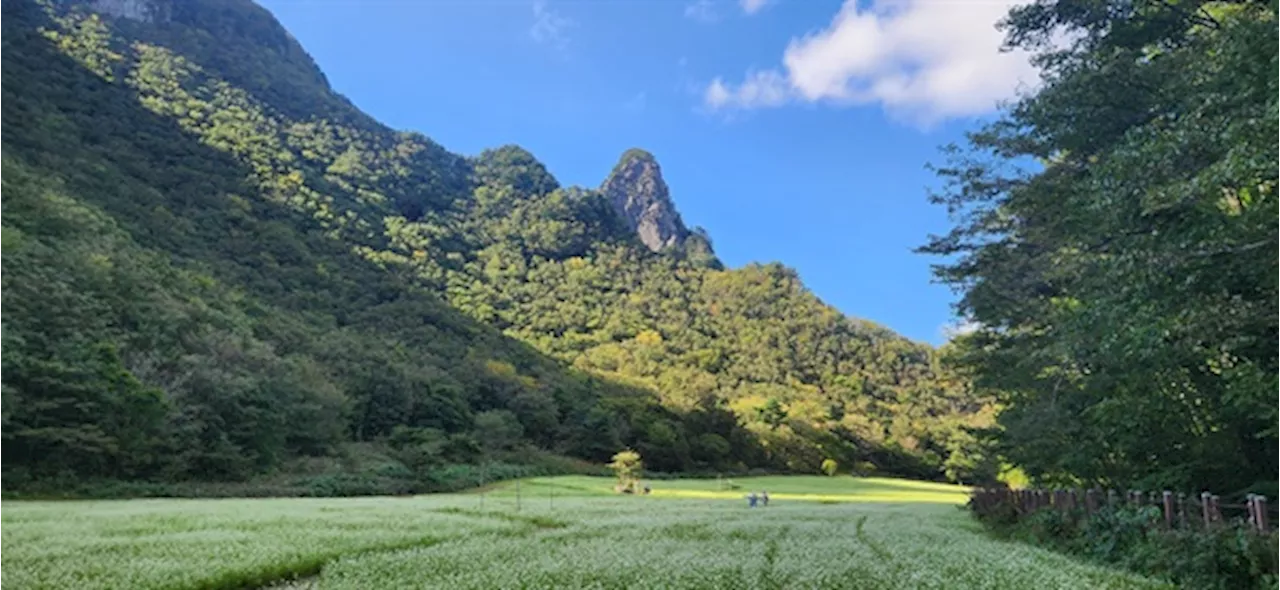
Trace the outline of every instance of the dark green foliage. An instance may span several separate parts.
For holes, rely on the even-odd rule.
[[[989,423],[989,406],[943,372],[935,352],[870,324],[842,317],[807,291],[793,271],[775,263],[722,272],[705,233],[696,231],[679,250],[649,253],[596,191],[562,187],[529,152],[509,145],[466,160],[418,135],[387,130],[332,92],[308,55],[260,8],[247,1],[158,3],[151,23],[97,15],[77,3],[16,1],[4,4],[3,72],[4,174],[4,428],[6,489],[48,489],[51,481],[271,481],[270,489],[339,494],[445,489],[474,478],[464,465],[539,452],[605,462],[622,447],[636,448],[655,471],[815,469],[824,457],[875,463],[885,472],[940,478],[944,461],[962,465],[964,427]],[[281,483],[273,478],[300,460],[342,458],[352,444],[374,446],[386,454],[375,469],[333,468]]]
[[[1207,529],[1161,529],[1161,509],[1152,506],[1105,508],[1091,516],[1049,509],[1037,511],[1020,519],[1014,517],[1007,504],[1000,504],[991,512],[976,514],[979,518],[992,527],[997,534],[1048,546],[1092,560],[1125,568],[1146,575],[1169,580],[1186,589],[1222,590],[1275,588],[1277,581],[1277,540],[1274,533],[1263,535],[1243,523],[1227,523]]]

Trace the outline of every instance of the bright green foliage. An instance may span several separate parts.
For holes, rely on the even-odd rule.
[[[714,493],[716,481],[658,481],[652,498],[618,497],[609,492],[610,478],[550,478],[522,482],[518,513],[512,486],[480,495],[346,499],[9,503],[2,514],[6,575],[14,587],[35,589],[75,587],[88,590],[164,588],[168,590],[257,587],[297,574],[318,576],[306,581],[320,588],[861,588],[1170,588],[1167,584],[1086,564],[1033,546],[1001,542],[983,534],[954,504],[965,497],[956,485],[811,477],[743,479],[748,489],[768,489],[775,499],[767,510],[747,510],[739,492],[725,492],[717,499],[662,498],[664,490]],[[882,504],[855,503],[868,488],[883,489]],[[912,494],[936,487],[942,499],[918,501]]]
[[[839,466],[838,462],[829,458],[823,460],[821,467],[822,472],[828,476],[831,477],[835,476],[838,472]]]
[[[617,488],[631,492],[635,492],[636,481],[642,475],[643,465],[640,454],[632,450],[623,450],[614,455],[609,466],[614,472],[617,480]]]
[[[347,458],[353,443],[379,445],[401,465],[386,468],[419,484],[433,481],[428,472],[530,447],[603,463],[620,447],[636,448],[654,471],[781,469],[814,472],[826,457],[925,478],[966,477],[969,428],[990,425],[990,404],[943,371],[938,353],[877,326],[841,316],[805,289],[795,272],[776,263],[723,271],[705,234],[696,231],[682,247],[658,255],[647,251],[597,191],[561,186],[529,152],[511,145],[463,159],[419,135],[385,129],[332,92],[311,59],[265,11],[245,0],[160,3],[152,23],[93,15],[77,3],[16,0],[5,5],[4,67],[5,295],[4,462],[6,489],[87,479],[244,480],[320,456]]]
[[[960,309],[980,327],[958,345],[956,357],[981,392],[997,393],[1002,408],[998,451],[1044,484],[1088,482],[1121,487],[1238,491],[1258,483],[1274,495],[1277,466],[1277,93],[1277,23],[1275,2],[1136,2],[1044,0],[1011,12],[1006,27],[1011,45],[1040,50],[1045,86],[1011,108],[1001,120],[970,136],[967,149],[952,148],[940,175],[950,183],[936,199],[955,215],[957,227],[922,250],[953,258],[938,267],[938,277],[964,291]],[[1072,39],[1062,50],[1048,41]]]

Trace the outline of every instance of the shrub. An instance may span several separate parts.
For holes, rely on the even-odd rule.
[[[636,481],[642,473],[643,465],[640,454],[629,449],[617,453],[612,458],[612,462],[608,465],[615,473],[618,480],[618,490],[627,493],[635,492]]]
[[[867,477],[873,475],[877,470],[874,463],[867,461],[859,461],[854,463],[852,474],[856,476],[860,476]]]
[[[998,534],[1014,539],[1047,546],[1103,563],[1119,566],[1148,576],[1167,579],[1182,587],[1200,590],[1273,589],[1277,584],[1277,538],[1275,533],[1262,534],[1241,522],[1229,522],[1207,529],[1162,529],[1160,509],[1154,506],[1105,508],[1088,517],[1080,511],[1042,510],[1020,517],[1010,504],[999,504],[980,512],[975,510],[974,515]]]

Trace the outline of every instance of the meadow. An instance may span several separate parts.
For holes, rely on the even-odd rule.
[[[960,508],[966,490],[956,486],[876,478],[770,477],[717,480],[652,481],[648,496],[618,496],[611,491],[611,479],[586,477],[531,478],[470,494],[328,499],[133,500],[114,501],[6,502],[2,509],[3,578],[12,588],[25,589],[425,588],[473,589],[506,588],[885,588],[1168,588],[1167,584],[1087,564],[1039,548],[991,539]],[[768,507],[747,508],[744,494],[767,489],[772,500]]]

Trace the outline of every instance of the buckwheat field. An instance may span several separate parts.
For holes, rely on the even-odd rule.
[[[608,479],[557,476],[511,483],[484,493],[395,498],[311,499],[164,500],[5,503],[3,514],[3,579],[15,589],[212,589],[235,588],[312,589],[440,588],[444,589],[543,588],[779,588],[897,589],[902,588],[1163,588],[1161,584],[1132,575],[1088,565],[1034,547],[997,541],[984,535],[960,508],[965,490],[947,485],[870,479],[804,477],[652,482],[651,495],[614,496]],[[749,508],[745,495],[768,490],[770,503]]]

